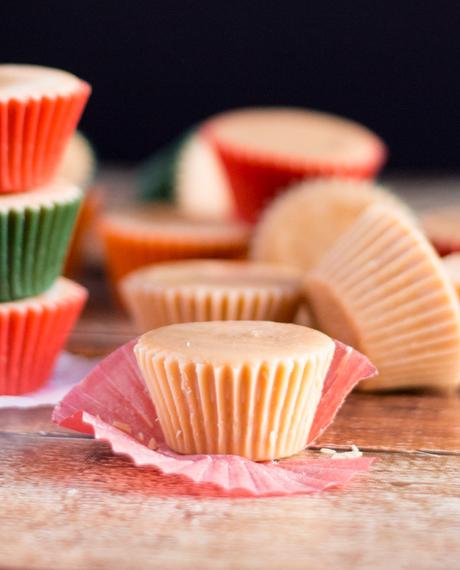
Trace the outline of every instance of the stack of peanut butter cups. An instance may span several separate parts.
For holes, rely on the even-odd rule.
[[[87,296],[87,291],[79,285],[60,276],[82,197],[81,189],[55,175],[67,144],[75,129],[91,91],[87,83],[64,71],[30,65],[0,65],[0,394],[7,395],[27,393],[40,388],[49,377],[56,359],[81,311]]]

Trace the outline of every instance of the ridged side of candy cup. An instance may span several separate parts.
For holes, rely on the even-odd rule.
[[[380,203],[385,204],[409,216],[413,215],[406,204],[396,195],[384,187],[370,181],[339,178],[327,178],[305,181],[293,184],[275,199],[264,212],[254,231],[249,256],[256,261],[287,264],[305,270],[310,270],[349,228],[369,206]]]
[[[78,212],[82,197],[81,191],[68,183],[57,181],[32,191],[19,194],[4,195],[0,201],[0,302],[4,302],[37,295],[50,287],[61,271]]]
[[[379,370],[379,376],[365,381],[359,387],[363,390],[383,390],[417,388],[427,388],[450,391],[460,384],[460,314],[455,292],[436,253],[411,219],[383,206],[372,206],[347,232],[307,277],[305,283],[306,294],[316,323],[321,330],[353,346],[368,356]]]
[[[294,455],[305,447],[323,389],[323,384],[335,351],[335,342],[320,332],[290,324],[261,321],[218,321],[214,322],[173,325],[151,331],[139,339],[134,349],[138,363],[154,402],[168,447],[181,454],[236,454],[258,461]]]
[[[283,322],[292,322],[301,299],[301,273],[293,269],[273,264],[261,264],[246,262],[215,260],[200,260],[165,263],[143,268],[129,274],[120,282],[120,294],[139,330],[143,332],[162,326],[175,323],[219,320],[267,320]]]
[[[90,87],[87,83],[64,71],[36,66],[20,65],[0,65],[0,138],[2,142],[0,150],[0,192],[16,192],[30,189],[48,183],[55,173],[68,142],[77,125],[91,91]]]
[[[19,301],[0,304],[0,395],[16,395],[31,392],[43,386],[50,376],[56,358],[63,347],[83,307],[87,297],[86,288],[61,277],[44,293],[38,296]]]
[[[175,208],[157,205],[145,205],[107,213],[100,219],[100,232],[104,243],[108,273],[114,286],[127,274],[141,267],[158,262],[184,259],[217,258],[236,259],[246,256],[250,233],[249,229],[246,225],[236,222],[198,221],[185,218]]]
[[[234,196],[237,213],[243,220],[255,222],[262,211],[276,195],[294,181],[306,178],[338,176],[357,178],[371,178],[375,176],[385,161],[386,149],[382,141],[369,130],[354,122],[320,112],[290,108],[255,108],[227,112],[211,119],[204,124],[201,131],[215,149],[225,167]]]

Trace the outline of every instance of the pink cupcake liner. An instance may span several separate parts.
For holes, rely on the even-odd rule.
[[[58,424],[86,434],[93,434],[97,439],[108,441],[115,453],[127,456],[138,466],[147,466],[155,468],[165,475],[179,475],[183,480],[196,484],[204,494],[217,494],[223,496],[266,496],[307,494],[346,484],[357,474],[368,470],[374,459],[366,457],[338,460],[326,458],[316,459],[303,455],[278,462],[258,463],[236,455],[180,455],[173,452],[166,446],[154,406],[140,372],[133,351],[136,339],[118,349],[99,364],[80,384],[73,388],[53,412],[53,421]],[[351,348],[336,341],[336,350],[323,389],[323,394],[307,440],[309,444],[316,440],[331,422],[349,392],[360,379],[375,374],[375,369],[365,357]]]

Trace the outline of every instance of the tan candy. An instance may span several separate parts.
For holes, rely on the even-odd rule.
[[[75,132],[67,145],[57,171],[56,177],[61,177],[75,184],[82,189],[86,189],[94,178],[96,167],[96,161],[95,154],[89,142],[83,134],[79,132]]]
[[[157,264],[135,271],[122,280],[120,290],[123,299],[139,329],[143,332],[164,325],[183,322],[221,320],[268,320],[290,322],[294,316],[301,297],[301,283],[300,274],[295,270],[274,265],[222,260],[200,260]]]
[[[344,118],[316,111],[303,109],[275,107],[276,108],[252,108],[230,111],[214,117],[211,121],[211,126],[217,137],[231,147],[240,148],[249,154],[297,163],[313,163],[320,166],[335,163],[352,167],[358,165],[373,163],[379,159],[384,152],[382,143],[376,135],[363,126]]]
[[[306,270],[311,269],[334,243],[356,220],[373,203],[383,203],[409,214],[408,207],[393,194],[385,189],[370,182],[332,178],[307,181],[296,184],[278,197],[264,213],[254,234],[250,255],[254,260],[291,265]]]
[[[179,453],[236,454],[255,460],[268,460],[295,454],[305,447],[308,435],[322,391],[323,383],[335,351],[335,343],[322,333],[301,326],[261,321],[219,321],[173,325],[151,331],[140,338],[135,347],[136,358],[154,402],[168,446]]]
[[[203,219],[218,219],[223,220],[231,218],[234,214],[233,198],[226,174],[218,157],[207,140],[199,134],[194,134],[185,144],[182,150],[178,161],[175,191],[176,199],[179,209],[186,215],[192,218]]]
[[[417,227],[405,216],[388,207],[375,206],[367,210],[306,278],[306,293],[319,328],[335,338],[353,346],[368,356],[379,370],[379,376],[362,382],[360,388],[366,390],[379,390],[424,387],[451,389],[460,383],[460,317],[457,299],[439,258]]]

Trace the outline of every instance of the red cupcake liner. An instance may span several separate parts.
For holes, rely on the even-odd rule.
[[[39,296],[19,301],[0,304],[0,395],[18,395],[34,391],[44,385],[51,373],[55,360],[66,341],[82,309],[87,297],[86,288],[60,277],[48,291]]]
[[[69,139],[76,127],[91,91],[90,85],[81,80],[79,89],[71,94],[27,99],[10,99],[6,101],[0,101],[0,192],[12,192],[23,191],[49,182],[57,168]]]
[[[424,230],[426,235],[439,255],[443,257],[452,253],[460,252],[460,232],[458,222],[460,215],[460,208],[454,204],[448,207],[437,208],[433,210],[429,210],[420,214],[421,225]]]
[[[444,257],[450,254],[460,252],[460,239],[455,239],[449,240],[443,239],[439,239],[432,236],[428,236],[431,243],[440,256]]]
[[[276,195],[283,191],[293,182],[309,178],[330,177],[345,177],[357,179],[367,179],[375,177],[385,161],[387,152],[383,143],[375,142],[375,150],[373,158],[360,165],[350,165],[335,163],[278,159],[239,148],[220,139],[215,133],[211,122],[203,126],[201,131],[215,149],[225,168],[233,193],[237,215],[243,220],[252,223],[257,221],[260,214]]]
[[[216,494],[222,496],[266,496],[306,494],[345,484],[356,474],[368,470],[374,459],[366,457],[346,459],[313,458],[304,454],[276,462],[258,463],[237,455],[180,455],[173,452],[166,446],[155,409],[138,367],[133,351],[136,339],[119,348],[106,358],[79,384],[70,391],[64,399],[53,411],[53,421],[58,424],[109,442],[114,452],[131,458],[135,465],[153,467],[165,474],[181,476],[185,481],[195,483],[203,494]],[[375,369],[365,356],[336,341],[336,351],[324,384],[323,393],[308,439],[309,444],[316,440],[331,422],[350,390],[362,379],[376,373]]]

